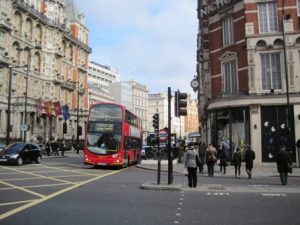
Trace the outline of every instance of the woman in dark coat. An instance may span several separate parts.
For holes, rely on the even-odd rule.
[[[252,147],[248,146],[246,147],[245,156],[245,163],[246,171],[248,175],[248,178],[251,179],[252,174],[253,162],[255,158],[255,152],[250,148]]]
[[[223,147],[219,146],[218,151],[218,157],[219,161],[220,171],[223,171],[224,174],[226,174],[227,158],[226,154]]]
[[[242,160],[240,148],[238,147],[234,153],[233,156],[232,162],[235,168],[235,178],[238,178],[240,176],[241,172],[240,167],[241,169],[241,162]]]
[[[287,183],[287,179],[288,177],[289,167],[293,166],[292,165],[292,161],[290,156],[288,152],[286,151],[284,146],[281,146],[279,151],[278,152],[276,160],[277,165],[277,169],[280,175],[280,177],[282,185],[286,185]]]

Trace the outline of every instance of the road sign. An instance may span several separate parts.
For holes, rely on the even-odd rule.
[[[23,131],[28,131],[30,128],[31,127],[27,124],[22,124],[20,128],[22,132]]]
[[[168,133],[167,130],[163,129],[159,131],[159,136],[160,142],[166,142],[168,137]]]

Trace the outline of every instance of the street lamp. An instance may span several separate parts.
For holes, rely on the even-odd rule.
[[[38,47],[28,47],[24,48],[28,51],[27,66],[26,77],[25,96],[25,100],[24,107],[25,107],[24,112],[24,124],[26,127],[27,123],[27,110],[28,88],[29,69],[30,68],[31,60],[31,50],[34,49],[40,50],[42,48]],[[24,129],[24,142],[26,142],[26,135],[27,129]]]
[[[10,64],[9,69],[9,83],[8,94],[8,98],[7,115],[7,122],[6,139],[6,145],[9,145],[10,133],[10,122],[11,106],[11,97],[12,81],[12,70],[15,68],[22,68],[27,67],[28,69],[28,65],[20,66],[11,66]]]

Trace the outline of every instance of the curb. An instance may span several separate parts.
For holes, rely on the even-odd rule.
[[[178,184],[173,184],[169,185],[165,184],[157,184],[154,182],[149,182],[145,183],[141,185],[141,189],[146,190],[152,190],[167,191],[165,190],[170,191],[181,191],[183,187],[182,185]]]

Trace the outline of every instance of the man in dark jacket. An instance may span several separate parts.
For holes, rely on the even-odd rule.
[[[251,179],[252,174],[253,162],[255,158],[255,152],[250,148],[252,147],[248,146],[246,147],[245,156],[245,163],[246,171],[248,175],[248,178]]]
[[[291,158],[289,154],[286,150],[284,146],[281,146],[279,151],[278,152],[276,160],[277,165],[277,169],[280,175],[280,177],[282,185],[286,185],[287,184],[287,180],[289,169],[289,168],[292,164],[292,162]]]

